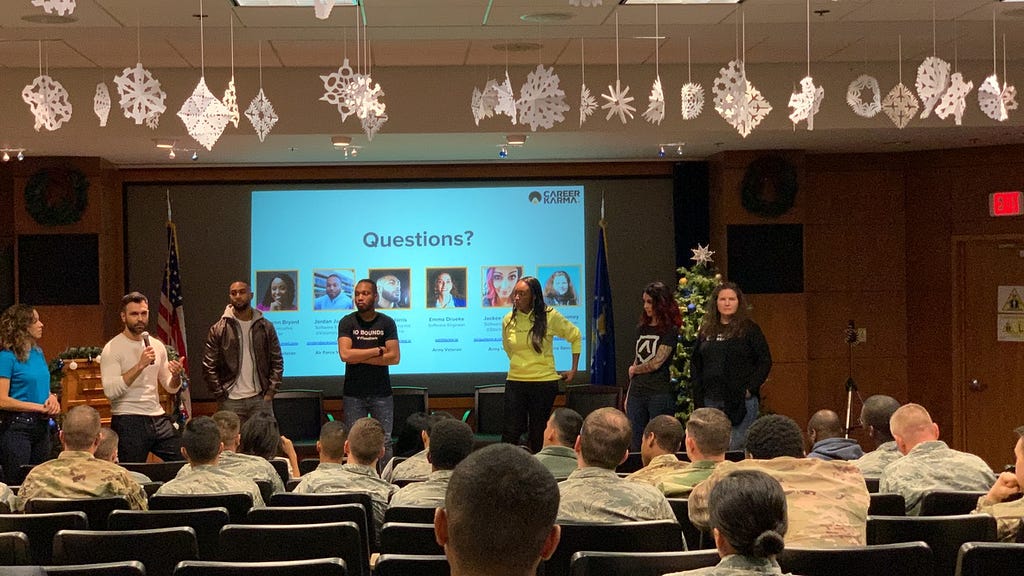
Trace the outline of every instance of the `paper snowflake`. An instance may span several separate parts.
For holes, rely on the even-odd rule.
[[[938,57],[932,56],[926,58],[919,67],[915,85],[922,107],[921,118],[927,118],[950,86],[950,64]]]
[[[474,88],[471,104],[471,108],[476,125],[479,125],[480,121],[494,116],[496,107],[498,103],[498,85],[496,80],[491,79],[487,82],[482,90]]]
[[[694,253],[691,260],[695,261],[697,265],[706,265],[713,262],[712,255],[716,252],[709,250],[709,246],[703,246],[698,243],[698,248],[690,250]]]
[[[644,119],[653,124],[660,125],[665,116],[665,103],[664,94],[659,75],[653,83],[651,92],[649,98],[649,104],[647,109],[643,115]]]
[[[34,128],[37,132],[43,127],[52,132],[58,129],[66,122],[70,120],[73,110],[68,93],[61,83],[46,75],[40,75],[34,79],[31,84],[25,86],[22,92],[22,98],[28,104],[35,119]]]
[[[608,110],[605,120],[609,120],[617,114],[623,124],[627,124],[627,117],[632,120],[635,108],[629,104],[636,98],[627,95],[630,89],[629,85],[622,89],[619,79],[617,77],[614,89],[610,84],[608,87],[608,94],[601,95],[607,102],[600,107]]]
[[[962,124],[962,118],[967,106],[966,101],[966,97],[973,89],[974,86],[972,81],[965,82],[961,73],[957,72],[952,74],[949,87],[942,97],[941,100],[935,110],[937,116],[942,119],[946,119],[951,113],[954,117],[955,123],[958,126]]]
[[[852,108],[853,112],[859,116],[867,118],[871,118],[878,114],[881,110],[881,99],[880,88],[877,79],[868,75],[861,75],[849,84],[846,99],[848,105]],[[868,89],[871,93],[871,97],[870,101],[863,100],[863,92]]]
[[[120,76],[115,76],[114,80],[120,99],[119,104],[126,118],[134,119],[136,125],[140,125],[144,122],[152,128],[156,127],[159,117],[166,109],[165,100],[167,95],[161,88],[160,82],[147,70],[138,62],[134,68],[125,68]]]
[[[380,84],[375,82],[371,76],[362,74],[353,74],[351,97],[353,111],[360,121],[372,116],[379,116],[384,114],[386,106],[380,99],[385,95]]]
[[[278,120],[278,118],[272,104],[266,96],[262,88],[260,90],[250,103],[244,114],[251,123],[259,138],[260,142],[263,142]]]
[[[794,126],[802,121],[807,121],[807,130],[813,130],[814,117],[819,111],[824,95],[824,91],[823,87],[816,87],[812,77],[808,76],[800,81],[801,90],[792,94],[789,102],[789,106],[792,110],[789,118],[793,122]]]
[[[579,110],[580,114],[580,125],[581,127],[589,116],[593,115],[597,107],[597,102],[595,98],[591,93],[589,88],[584,83],[581,87],[580,102]]]
[[[997,76],[993,74],[985,79],[978,91],[978,98],[981,109],[988,117],[1001,122],[1008,119],[1008,111],[1017,109],[1015,87],[1004,84],[1001,89]]]
[[[517,124],[517,105],[516,100],[509,76],[507,70],[504,82],[497,85],[498,102],[495,107],[495,113],[505,115],[509,117],[513,125]]]
[[[569,0],[570,5],[574,6],[578,6],[589,7],[594,6],[594,7],[602,5],[602,0]]]
[[[105,127],[107,123],[108,118],[111,107],[111,99],[109,89],[105,83],[102,82],[97,84],[94,99],[94,112],[99,119],[100,123],[100,127]]]
[[[917,99],[907,86],[902,83],[898,83],[887,95],[881,104],[882,110],[899,129],[905,128],[913,117],[917,114],[919,107]]]
[[[347,58],[345,58],[342,65],[336,72],[321,77],[326,92],[320,99],[336,106],[343,122],[355,112],[354,88],[355,76]]]
[[[211,150],[223,132],[231,118],[231,113],[218,98],[213,95],[205,82],[205,78],[201,77],[190,97],[186,99],[177,114],[182,120],[191,136],[208,150]]]
[[[231,114],[230,121],[236,129],[240,118],[239,113],[239,108],[237,102],[237,96],[234,77],[233,75],[229,81],[222,102]]]
[[[372,115],[365,118],[361,119],[361,125],[368,138],[368,140],[372,142],[374,136],[387,121],[389,117],[385,114],[378,115]]]
[[[313,4],[315,12],[316,19],[327,20],[334,6],[335,0],[313,0]]]
[[[704,92],[701,84],[689,82],[681,87],[681,111],[682,117],[686,120],[696,119],[701,113],[704,105]]]
[[[527,75],[527,79],[520,91],[520,99],[516,102],[519,112],[519,121],[524,124],[529,124],[532,131],[536,131],[538,126],[549,129],[556,123],[564,121],[564,113],[570,109],[569,105],[564,102],[565,92],[559,88],[559,77],[553,72],[553,68],[546,69],[540,63],[535,70]]]
[[[731,61],[726,67],[720,69],[720,75],[716,80],[712,90],[715,95],[714,101],[716,111],[745,138],[751,133],[770,112],[772,108],[770,104],[753,84],[749,83],[745,76],[745,68],[742,60]]]
[[[69,15],[73,13],[76,7],[76,0],[32,0],[31,4],[36,7],[42,7],[47,14],[51,14],[55,13],[62,16]]]

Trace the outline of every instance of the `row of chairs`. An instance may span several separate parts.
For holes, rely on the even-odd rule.
[[[263,562],[180,561],[174,568],[172,576],[348,576],[347,566],[342,558],[320,558],[311,560]],[[5,576],[147,576],[145,565],[137,561],[121,561],[117,562],[55,566],[22,566],[5,568]]]

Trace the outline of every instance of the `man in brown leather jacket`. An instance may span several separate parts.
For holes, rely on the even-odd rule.
[[[283,359],[277,333],[272,323],[251,306],[253,295],[248,283],[236,280],[229,288],[229,304],[220,320],[211,327],[205,346],[203,361],[204,377],[209,389],[219,403],[220,409],[235,412],[243,423],[250,416],[260,411],[272,412],[271,400],[281,385],[283,372]]]

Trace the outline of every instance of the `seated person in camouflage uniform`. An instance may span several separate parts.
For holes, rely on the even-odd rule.
[[[780,483],[766,473],[753,470],[742,470],[731,473],[720,480],[711,492],[709,500],[710,522],[716,546],[721,560],[716,566],[675,573],[666,576],[742,576],[754,574],[781,574],[781,570],[774,557],[784,549],[784,537],[787,531],[787,500]]]
[[[643,483],[628,482],[616,475],[615,468],[627,458],[632,435],[630,422],[627,416],[617,409],[605,407],[594,411],[585,420],[575,446],[579,468],[558,485],[561,499],[558,517],[558,522],[593,523],[608,523],[649,520],[675,520],[675,516],[668,502],[657,488]]]
[[[1015,472],[1002,472],[987,494],[979,499],[976,513],[988,513],[997,519],[999,541],[1008,542],[1018,542],[1024,540],[1024,499],[1018,498],[1010,501],[1011,497],[1021,495],[1024,484],[1024,425],[1014,431],[1019,436],[1014,448],[1015,460]]]
[[[116,464],[119,463],[118,454],[118,450],[119,438],[118,434],[109,428],[101,428],[100,433],[100,441],[94,453],[94,457],[101,460],[105,460]],[[152,482],[151,478],[139,472],[128,470],[128,474],[140,485]]]
[[[443,508],[437,508],[434,522],[436,539],[444,548],[453,576],[534,576],[541,561],[550,558],[559,542],[560,528],[555,522],[559,504],[559,492],[553,476],[534,458],[525,451],[510,444],[493,444],[470,454],[453,472]]]
[[[221,469],[238,476],[256,481],[261,480],[270,482],[273,488],[272,493],[285,492],[285,487],[280,475],[268,460],[258,456],[237,452],[240,439],[240,417],[233,411],[223,410],[214,414],[212,418],[218,427],[223,448],[218,459],[218,465]],[[181,477],[191,472],[191,465],[187,464],[178,472],[177,477]]]
[[[686,498],[695,486],[707,479],[712,473],[717,465],[725,460],[725,453],[729,448],[731,441],[732,424],[724,412],[715,408],[703,407],[693,411],[687,421],[685,439],[686,452],[692,464],[682,471],[663,478],[658,487],[668,497]]]
[[[576,411],[569,408],[557,408],[552,411],[544,431],[542,449],[534,455],[557,479],[565,479],[578,468],[577,459],[574,447],[584,420]]]
[[[377,472],[377,462],[383,456],[385,447],[385,430],[378,420],[366,417],[356,421],[346,438],[344,426],[341,422],[329,422],[323,425],[317,447],[321,461],[316,470],[306,474],[294,489],[294,493],[348,493],[357,492],[368,493],[371,497],[373,509],[373,523],[377,542],[388,502],[397,487],[381,479]],[[342,459],[347,454],[348,462],[342,465]]]
[[[788,525],[787,544],[795,547],[826,548],[866,545],[866,522],[870,498],[860,470],[848,462],[804,458],[804,441],[800,426],[790,418],[782,415],[767,415],[757,419],[748,430],[746,444],[748,459],[738,462],[721,462],[708,479],[694,488],[688,499],[689,518],[694,525],[706,532],[710,527],[708,498],[711,491],[722,478],[737,470],[758,470],[769,474],[779,482],[786,494],[788,509]]]
[[[23,510],[26,503],[34,498],[80,498],[122,496],[126,497],[131,508],[137,510],[147,510],[147,499],[144,490],[128,473],[125,469],[109,461],[97,459],[94,454],[100,441],[100,415],[94,408],[83,405],[72,408],[66,415],[60,437],[63,449],[58,458],[35,466],[28,474],[19,491],[17,510]]]
[[[644,467],[626,477],[628,481],[642,482],[656,487],[666,477],[683,471],[689,467],[690,462],[680,461],[675,454],[681,449],[685,434],[683,428],[678,419],[673,416],[665,415],[658,415],[648,422],[643,433],[640,449],[641,457]]]
[[[428,415],[424,413],[414,414],[407,420],[406,426],[416,426],[418,422],[422,422],[422,427],[419,431],[420,441],[424,448],[398,464],[394,464],[394,459],[389,460],[381,474],[381,478],[389,482],[394,482],[399,480],[408,481],[417,481],[426,480],[432,471],[430,463],[427,458],[430,442],[432,427],[440,421],[453,418],[449,413],[441,411]]]
[[[432,467],[432,472],[425,481],[411,483],[395,492],[390,501],[390,506],[423,507],[443,507],[447,489],[453,469],[473,451],[474,439],[472,429],[464,422],[451,418],[440,421],[431,426],[431,435],[427,457]]]
[[[850,461],[858,459],[864,455],[863,450],[855,439],[845,437],[845,429],[836,412],[828,409],[823,409],[816,412],[811,418],[808,424],[807,434],[811,449],[806,457],[827,460],[839,460]]]
[[[864,401],[860,417],[860,423],[874,443],[876,448],[853,462],[866,477],[879,477],[886,466],[902,456],[891,433],[889,423],[892,415],[900,406],[899,402],[890,396],[882,395],[873,395]]]
[[[251,494],[254,507],[261,507],[265,505],[258,486],[252,479],[239,476],[219,466],[219,455],[223,447],[220,429],[214,420],[206,415],[190,419],[185,425],[181,441],[181,451],[188,464],[183,470],[188,470],[164,484],[157,490],[156,495],[205,494],[216,494],[240,492]]]
[[[926,492],[939,490],[950,491],[986,491],[995,483],[996,477],[987,464],[975,455],[954,450],[939,440],[939,429],[925,408],[917,404],[906,404],[895,412],[890,421],[890,427],[899,450],[904,456],[888,465],[883,471],[879,483],[879,491],[897,493],[904,495],[908,515],[918,514],[922,497]]]

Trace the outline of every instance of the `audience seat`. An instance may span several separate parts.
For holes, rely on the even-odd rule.
[[[570,576],[660,576],[667,573],[698,569],[715,565],[721,560],[717,550],[700,550],[685,552],[616,552],[582,551],[577,552],[571,557]]]
[[[155,495],[149,499],[149,510],[180,510],[221,507],[225,508],[229,512],[230,522],[237,523],[244,522],[247,513],[253,506],[252,496],[248,493],[236,492],[232,493],[206,494],[163,494]]]
[[[967,542],[991,542],[996,540],[996,521],[992,516],[985,514],[965,515],[921,517],[913,516],[869,516],[867,522],[867,544],[872,545],[905,542],[924,541],[932,551],[934,562],[934,575],[939,576],[951,576],[954,572],[960,546]]]
[[[776,557],[783,571],[804,576],[863,576],[883,573],[887,576],[932,576],[934,572],[932,551],[925,542],[918,541],[857,547],[826,549],[787,548]]]
[[[0,566],[18,566],[31,565],[32,561],[29,549],[29,541],[28,536],[23,532],[15,531],[13,532],[4,532],[0,533]]]
[[[273,483],[268,480],[258,479],[253,479],[259,488],[260,493],[261,497],[265,504],[268,503],[273,493]]]
[[[223,507],[206,508],[177,510],[148,510],[144,511],[126,510],[114,510],[108,518],[108,529],[125,531],[186,526],[190,527],[195,531],[198,547],[198,558],[206,560],[214,560],[218,553],[217,544],[220,531],[230,520],[229,511]]]
[[[476,386],[474,390],[474,407],[473,412],[476,420],[475,439],[478,444],[487,444],[500,441],[503,432],[504,402],[505,384]]]
[[[393,522],[385,522],[381,531],[381,554],[407,554],[430,555],[444,554],[444,549],[437,543],[433,524]]]
[[[958,555],[955,576],[1016,576],[1020,574],[1024,565],[1024,543],[984,542],[973,542],[962,544]]]
[[[869,493],[870,501],[868,512],[869,515],[882,516],[905,516],[906,508],[904,496],[902,494],[890,493]]]
[[[320,430],[324,420],[323,401],[323,392],[319,390],[289,390],[276,393],[272,401],[274,415],[279,425],[280,433],[290,439],[297,450],[314,446],[319,438]]]
[[[373,524],[374,516],[372,498],[368,493],[362,492],[311,494],[287,492],[275,494],[271,499],[270,505],[274,507],[317,506],[349,504],[358,504],[363,507],[367,523],[359,526],[364,529],[364,533],[371,534],[375,528]]]
[[[336,522],[332,523],[293,525],[251,525],[229,524],[222,529],[220,536],[220,560],[227,562],[269,562],[303,560],[338,557],[343,559],[353,574],[368,574],[358,567],[368,564],[358,527],[354,522]]]
[[[153,481],[163,482],[167,482],[175,478],[181,468],[188,463],[183,461],[130,463],[126,462],[120,462],[119,465],[125,469],[143,474],[148,477]]]
[[[144,565],[147,576],[171,576],[177,563],[184,560],[197,560],[198,550],[195,531],[188,526],[156,529],[119,531],[61,530],[54,536],[54,563],[63,565],[126,561],[135,559]]]
[[[866,487],[869,493],[878,493],[879,491],[880,479],[877,477],[866,477],[864,478]]]
[[[106,529],[107,517],[112,510],[119,509],[130,510],[130,504],[124,496],[111,496],[113,497],[91,498],[36,498],[28,500],[25,504],[25,512],[31,514],[76,511],[82,511],[87,515],[89,529],[100,530]]]
[[[935,516],[968,514],[976,509],[979,498],[987,494],[982,491],[931,491],[925,493],[921,498],[919,516]]]
[[[320,462],[319,458],[304,458],[299,461],[299,471],[301,475],[304,475],[315,470],[319,466]]]
[[[436,508],[432,507],[396,506],[391,506],[385,511],[384,522],[429,523],[433,524]]]
[[[57,566],[45,566],[44,570],[46,575],[67,576],[146,576],[144,564],[137,561],[122,561],[118,562]]]
[[[565,523],[561,524],[561,539],[552,557],[544,563],[545,576],[564,576],[568,574],[572,555],[579,551],[597,551],[662,552],[685,551],[685,545],[680,526],[674,521],[664,520],[599,524],[583,524]]]
[[[628,474],[640,470],[643,466],[642,457],[640,452],[629,452],[629,453],[625,461],[624,461],[616,467],[616,472],[620,474]]]
[[[621,387],[612,385],[579,384],[567,386],[565,390],[565,407],[573,410],[580,414],[584,419],[592,412],[600,408],[607,407],[621,408],[623,391]]]
[[[85,513],[80,511],[28,514],[0,514],[0,532],[9,532],[13,531],[22,532],[27,535],[29,543],[29,551],[32,564],[45,565],[52,563],[52,543],[54,535],[59,531],[65,529],[83,530],[88,529],[88,521]]]
[[[694,525],[691,521],[688,514],[688,499],[684,498],[666,498],[672,508],[686,541],[688,550],[693,550],[710,549],[714,548],[714,541],[710,534],[706,534]]]
[[[450,566],[445,555],[415,555],[381,554],[375,566],[375,576],[450,576]]]
[[[356,569],[360,567],[367,569],[370,555],[370,541],[369,522],[364,509],[360,504],[351,503],[347,504],[312,506],[276,507],[252,508],[247,515],[247,524],[269,524],[280,525],[313,524],[343,522],[354,522],[359,529],[362,547],[365,551],[363,562],[358,565],[348,563],[348,570],[357,576],[360,572]]]
[[[281,479],[283,485],[288,485],[287,484],[291,477],[289,468],[290,466],[289,462],[281,459],[273,459],[269,461]],[[269,500],[265,498],[265,503]]]
[[[725,460],[733,462],[738,462],[743,461],[746,457],[745,450],[730,450],[725,453]]]
[[[174,572],[174,576],[347,576],[348,572],[344,560],[337,558],[321,558],[308,560],[268,562],[231,562],[209,561],[186,561],[180,562]]]

